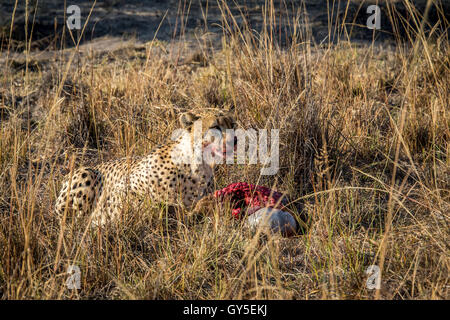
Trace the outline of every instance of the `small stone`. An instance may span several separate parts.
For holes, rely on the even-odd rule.
[[[251,229],[255,230],[258,228],[262,228],[270,230],[273,233],[281,233],[282,236],[287,237],[291,236],[295,234],[297,229],[297,223],[294,217],[288,212],[277,209],[270,208],[266,207],[267,208],[263,208],[248,216],[247,220],[247,224]]]

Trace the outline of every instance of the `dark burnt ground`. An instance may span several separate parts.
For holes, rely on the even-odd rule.
[[[227,1],[230,11],[225,10],[214,0],[165,0],[101,0],[96,3],[81,40],[81,44],[103,36],[137,39],[143,42],[150,41],[155,37],[159,40],[168,41],[180,39],[196,41],[208,34],[212,45],[216,47],[220,46],[219,38],[222,34],[224,24],[232,22],[231,15],[235,18],[239,28],[249,28],[260,33],[264,26],[263,13],[265,0]],[[335,42],[340,39],[349,39],[356,41],[370,42],[374,39],[381,42],[395,40],[394,31],[404,40],[408,40],[406,31],[416,26],[403,1],[395,1],[389,8],[384,1],[380,1],[381,13],[381,30],[374,32],[366,27],[366,22],[369,15],[366,11],[368,6],[376,1],[356,1],[296,0],[274,0],[274,16],[277,21],[273,31],[275,41],[282,45],[290,42],[293,31],[293,18],[299,15],[298,24],[301,30],[306,30],[305,26],[310,27],[312,37],[316,43]],[[30,0],[26,19],[25,1],[20,1],[16,10],[12,31],[10,28],[15,0],[3,0],[0,4],[0,47],[4,52],[8,47],[15,51],[23,50],[26,37],[26,23],[28,19],[28,39],[31,34],[30,30],[33,25],[31,46],[33,50],[57,49],[75,45],[64,27],[64,0],[46,0],[42,1]],[[439,5],[430,7],[428,13],[428,23],[424,26],[426,31],[436,27],[436,31],[445,31],[441,24],[436,24],[440,17],[450,21],[450,1],[442,0]],[[81,20],[83,25],[89,14],[93,1],[81,0],[67,1],[67,6],[77,4],[81,9]],[[411,1],[416,6],[419,16],[425,12],[426,0]],[[345,28],[342,28],[342,21],[345,21]],[[8,39],[11,30],[11,43]]]

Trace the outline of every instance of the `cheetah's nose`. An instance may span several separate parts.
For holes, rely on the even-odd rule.
[[[237,138],[235,135],[234,140],[234,145],[237,145]]]

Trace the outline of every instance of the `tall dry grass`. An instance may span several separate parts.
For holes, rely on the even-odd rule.
[[[8,59],[2,67],[0,101],[0,296],[4,299],[307,299],[449,299],[449,293],[449,124],[448,103],[450,90],[447,21],[441,20],[442,34],[425,32],[419,22],[394,47],[377,43],[355,44],[342,38],[335,42],[313,43],[310,28],[298,26],[306,18],[303,6],[298,7],[298,15],[290,21],[289,41],[282,47],[276,33],[278,20],[272,0],[263,7],[264,29],[258,34],[246,28],[244,13],[239,27],[226,1],[219,1],[224,29],[221,50],[215,50],[199,40],[199,51],[190,59],[183,59],[191,52],[179,51],[183,44],[156,41],[103,54],[78,53],[77,48],[46,63],[36,62],[27,50],[25,68],[18,68]],[[141,204],[128,203],[119,223],[100,229],[86,227],[86,218],[68,218],[62,225],[55,215],[54,203],[64,175],[77,167],[124,156],[145,155],[155,146],[166,141],[177,126],[177,116],[181,111],[232,106],[241,128],[280,128],[280,170],[276,176],[259,176],[259,165],[236,165],[219,167],[215,180],[216,188],[241,180],[267,185],[289,193],[291,200],[302,204],[308,217],[308,230],[295,238],[262,237],[250,233],[229,215],[218,212],[197,222],[185,222],[171,218],[163,207],[155,209],[147,198]],[[367,290],[365,271],[370,264],[381,267],[381,290]],[[65,284],[69,265],[78,265],[81,271],[81,290],[68,290]],[[421,21],[411,2],[407,1],[411,15]],[[345,36],[347,26],[336,22],[335,27]],[[395,16],[393,6],[391,19],[397,24],[403,23]]]

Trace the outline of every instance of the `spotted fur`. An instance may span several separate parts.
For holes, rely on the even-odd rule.
[[[159,147],[144,157],[122,158],[103,163],[93,167],[82,167],[67,176],[56,203],[56,210],[58,214],[62,215],[66,209],[82,214],[92,214],[94,223],[102,225],[109,219],[115,219],[122,210],[125,197],[130,195],[140,197],[148,196],[155,201],[188,208],[192,208],[198,200],[204,196],[212,181],[214,168],[214,164],[177,163],[172,156],[179,154],[184,155],[187,148],[193,148],[181,137],[177,139]],[[207,131],[213,128],[225,133],[225,129],[231,129],[236,126],[232,116],[221,114],[198,116],[188,112],[180,117],[180,122],[192,136],[194,124],[201,120],[202,138]],[[229,141],[223,134],[221,140],[216,142],[216,149],[222,152]],[[206,147],[213,142],[204,140],[201,146]]]

